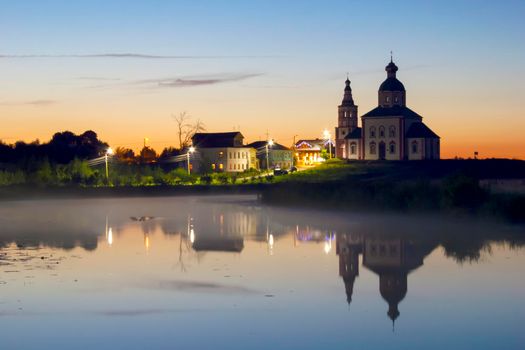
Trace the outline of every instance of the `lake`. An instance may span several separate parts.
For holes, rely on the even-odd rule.
[[[359,349],[525,349],[525,343],[525,230],[523,226],[469,219],[456,219],[435,215],[411,215],[376,213],[332,213],[325,211],[290,209],[260,205],[253,195],[137,198],[47,200],[0,202],[0,330],[2,349]]]

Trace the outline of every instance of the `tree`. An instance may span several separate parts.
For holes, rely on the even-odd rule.
[[[123,147],[117,147],[115,150],[115,155],[118,160],[128,163],[130,163],[134,162],[135,158],[135,154],[133,150],[129,148]]]
[[[157,154],[155,150],[147,146],[146,146],[141,149],[139,156],[140,158],[140,162],[144,164],[148,163],[152,163],[156,161],[157,159]]]
[[[179,144],[179,150],[190,145],[192,136],[196,133],[205,131],[205,124],[198,119],[194,122],[191,121],[192,117],[185,111],[175,115],[171,115],[177,125],[177,132]]]

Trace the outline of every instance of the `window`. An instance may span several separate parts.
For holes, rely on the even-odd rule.
[[[376,144],[375,142],[371,142],[370,145],[370,154],[376,154]]]
[[[398,98],[397,95],[394,99],[394,102],[397,103],[398,102]]]
[[[240,152],[237,152],[237,158],[240,159]]]
[[[371,138],[375,138],[376,136],[376,129],[375,127],[371,127],[369,130],[370,136]]]
[[[223,170],[224,166],[223,167],[223,163],[220,163],[219,165],[219,169],[222,170]]]
[[[353,155],[357,154],[356,153],[356,143],[351,143],[350,148],[350,153]]]
[[[233,158],[232,153],[233,152],[229,152],[229,158]]]
[[[396,131],[395,126],[390,126],[389,129],[389,137],[395,137],[396,135]]]
[[[396,150],[396,146],[394,142],[391,142],[389,145],[389,150],[390,154],[395,154]]]
[[[412,153],[418,153],[418,143],[417,141],[413,141],[412,144],[412,148],[411,146]]]
[[[386,102],[389,103],[390,102],[390,98],[388,95],[386,98]]]
[[[214,170],[216,169],[216,166],[214,162],[211,166],[213,171]]]
[[[344,115],[345,119],[347,116],[347,112],[345,110]]]
[[[382,126],[380,126],[379,131],[379,136],[380,138],[384,138],[385,136],[385,128]]]

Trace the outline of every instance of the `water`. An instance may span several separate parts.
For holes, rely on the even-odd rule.
[[[0,202],[0,332],[2,349],[289,349],[384,349],[525,349],[525,334],[522,330],[525,319],[524,293],[525,237],[524,228],[501,224],[447,219],[439,216],[410,216],[383,214],[338,214],[260,206],[251,196],[223,196],[219,197],[192,197]]]

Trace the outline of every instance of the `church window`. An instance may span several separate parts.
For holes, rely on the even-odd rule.
[[[391,154],[394,154],[396,151],[396,146],[394,142],[391,142],[389,146],[389,150]]]
[[[350,147],[350,153],[353,155],[357,154],[356,153],[356,144],[354,143],[352,143]]]
[[[382,125],[379,129],[379,134],[380,138],[384,138],[385,136],[385,129]]]
[[[388,96],[387,95],[386,100],[387,103],[390,102],[390,97]]]
[[[396,131],[395,126],[390,126],[389,131],[389,136],[391,137],[395,137],[396,135]]]
[[[417,141],[413,141],[412,144],[412,153],[418,153],[418,143]]]
[[[398,102],[398,98],[397,95],[394,99],[394,102],[397,103]]]
[[[371,127],[369,131],[370,132],[370,136],[371,138],[375,138],[376,136],[376,129],[375,127]]]
[[[370,145],[370,154],[376,154],[376,144],[375,142],[371,142]]]

